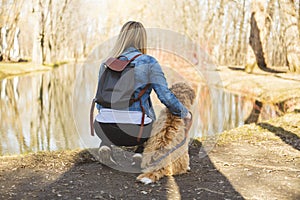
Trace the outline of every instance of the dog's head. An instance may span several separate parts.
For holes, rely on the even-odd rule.
[[[187,84],[183,82],[181,82],[173,84],[171,88],[170,89],[182,104],[189,109],[190,109],[194,101],[196,94],[195,96],[195,92],[192,87]]]

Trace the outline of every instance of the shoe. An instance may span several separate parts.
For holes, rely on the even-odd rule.
[[[134,166],[140,168],[141,166],[142,158],[142,154],[140,153],[135,153],[132,158],[133,162],[132,161],[132,166]]]
[[[109,166],[113,165],[117,165],[116,161],[112,158],[111,154],[112,152],[110,147],[106,146],[101,146],[98,151],[99,157],[100,162],[104,164]]]

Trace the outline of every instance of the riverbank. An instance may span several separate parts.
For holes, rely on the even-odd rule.
[[[15,76],[19,76],[32,73],[43,72],[47,71],[52,69],[53,68],[49,66],[37,65],[36,65],[30,62],[9,63],[4,62],[0,62],[0,80],[7,78],[13,77]]]
[[[300,74],[292,73],[288,72],[284,73],[272,73],[264,72],[258,69],[254,70],[253,73],[248,73],[243,71],[242,68],[235,67],[219,66],[216,71],[208,71],[208,75],[213,77],[216,73],[221,79],[212,79],[210,84],[223,89],[231,93],[240,95],[257,100],[265,104],[273,104],[278,106],[278,110],[282,113],[293,111],[295,109],[300,109]]]
[[[255,124],[250,124],[222,133],[215,147],[205,156],[199,156],[199,151],[202,142],[195,142],[190,146],[191,164],[191,171],[187,174],[163,179],[157,183],[148,185],[139,184],[135,180],[137,174],[124,172],[112,169],[101,164],[86,150],[71,150],[33,153],[26,155],[0,157],[0,199],[7,199],[139,199],[188,199],[290,199],[299,199],[300,195],[300,112],[296,110],[281,117]]]

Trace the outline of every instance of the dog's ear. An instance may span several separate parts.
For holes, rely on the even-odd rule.
[[[188,105],[185,106],[189,107],[193,105],[196,95],[194,90],[189,86],[187,84],[187,86],[184,91],[185,93],[185,95],[186,101],[190,101],[188,102],[184,103]]]
[[[192,87],[187,84],[183,82],[179,82],[181,83],[177,83],[173,84],[171,88],[170,89],[179,100],[180,101],[187,107],[190,107],[194,102],[195,96],[196,96],[195,92]]]

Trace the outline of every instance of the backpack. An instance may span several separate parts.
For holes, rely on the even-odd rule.
[[[135,90],[134,85],[134,69],[135,65],[131,62],[139,56],[143,54],[138,54],[129,60],[122,60],[118,59],[123,56],[122,55],[118,58],[109,58],[104,64],[106,68],[103,73],[99,79],[98,84],[96,96],[93,100],[90,112],[90,119],[91,135],[94,136],[93,118],[93,114],[95,103],[97,103],[106,108],[119,109],[129,108],[134,102],[139,101],[143,115],[141,121],[141,127],[137,139],[139,142],[142,133],[144,122],[145,109],[142,105],[141,98],[149,87],[151,84],[147,84],[139,93],[137,98],[132,97]]]
[[[97,91],[95,99],[96,103],[97,103],[106,108],[121,109],[129,107],[133,102],[131,101],[134,90],[134,67],[135,67],[133,63],[130,63],[135,59],[142,54],[138,54],[129,60],[122,60],[113,58],[109,58],[104,64],[106,68],[103,73],[99,80],[98,85]]]

